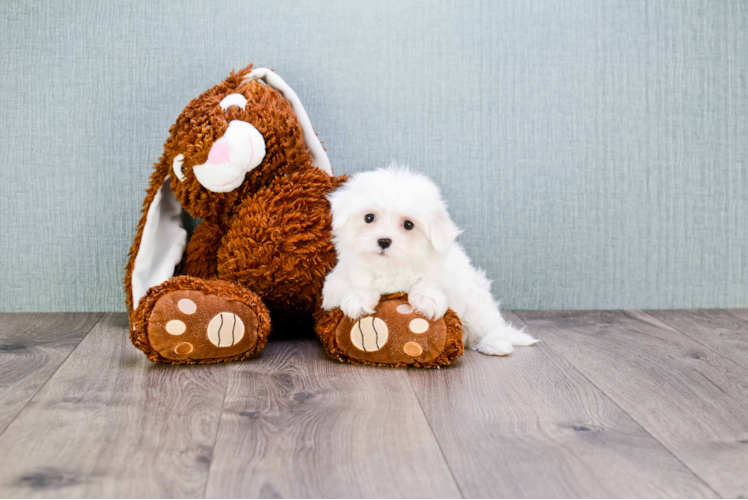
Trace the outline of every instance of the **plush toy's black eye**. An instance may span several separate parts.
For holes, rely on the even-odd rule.
[[[375,218],[374,214],[366,214],[364,219],[366,223],[372,223],[375,219]]]
[[[408,220],[406,220],[403,225],[406,230],[412,230],[414,227],[414,223]]]
[[[248,102],[246,98],[242,94],[238,94],[230,94],[224,97],[219,104],[219,105],[224,111],[228,111],[232,106],[236,106],[240,110],[244,109]]]

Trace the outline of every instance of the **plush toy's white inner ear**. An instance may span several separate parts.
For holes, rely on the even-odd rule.
[[[295,113],[302,128],[306,145],[310,150],[313,159],[312,164],[330,175],[334,174],[328,157],[321,143],[314,130],[306,112],[300,100],[296,94],[286,82],[279,76],[267,68],[256,68],[246,76],[246,80],[262,80],[271,87],[279,91],[290,103]]]
[[[148,210],[139,248],[135,260],[131,280],[133,303],[133,309],[136,309],[140,300],[151,287],[158,285],[171,278],[174,274],[175,266],[179,264],[186,247],[187,233],[182,224],[181,217],[181,206],[171,189],[168,175],[162,186],[156,194]]]

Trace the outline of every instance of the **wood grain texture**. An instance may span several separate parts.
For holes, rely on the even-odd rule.
[[[126,314],[107,314],[96,326],[0,437],[0,497],[199,497],[203,495],[227,380],[228,365],[183,367],[153,365],[128,342]]]
[[[500,358],[467,351],[459,366],[434,372],[409,371],[410,379],[448,462],[465,497],[711,497],[715,494],[667,450],[567,362],[542,342],[536,346],[517,349],[511,356]],[[523,323],[508,313],[509,320],[516,324]]]
[[[0,435],[5,429],[92,328],[102,315],[99,313],[19,313],[15,314],[0,314]]]
[[[747,370],[653,317],[636,311],[594,312],[523,312],[519,315],[528,322],[531,330],[564,357],[718,493],[726,497],[748,497],[748,374]]]
[[[733,311],[520,313],[543,343],[501,359],[469,352],[453,366],[439,370],[385,369],[342,364],[328,359],[316,339],[271,342],[259,358],[242,363],[191,367],[154,366],[129,344],[125,314],[106,314],[85,337],[98,315],[0,315],[0,398],[0,417],[11,414],[4,402],[26,400],[0,437],[0,497],[280,497],[506,497],[671,497],[748,496],[744,471],[748,469],[748,371],[739,360],[746,311]]]
[[[461,496],[408,381],[406,370],[370,367],[340,363],[327,358],[317,340],[298,340],[291,342],[270,342],[258,360],[233,366],[212,465],[207,493],[208,497],[455,497]]]
[[[748,366],[748,310],[743,309],[727,310],[712,309],[710,310],[668,310],[646,311],[646,313],[664,322],[689,337],[709,347],[722,355],[744,367]]]

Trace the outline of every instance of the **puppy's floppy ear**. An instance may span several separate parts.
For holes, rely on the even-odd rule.
[[[427,219],[427,234],[434,248],[440,253],[446,252],[462,231],[452,221],[446,208],[442,206],[438,209],[433,211]]]

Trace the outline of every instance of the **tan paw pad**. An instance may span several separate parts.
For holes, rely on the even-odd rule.
[[[365,352],[371,352],[380,350],[386,344],[388,337],[388,328],[384,321],[379,318],[373,317],[365,317],[356,322],[351,329],[350,336],[351,341],[356,348]]]
[[[197,307],[194,301],[185,298],[178,301],[178,306],[179,310],[185,314],[190,315],[196,313]]]
[[[172,335],[182,335],[186,330],[186,326],[184,322],[180,320],[172,320],[167,322],[165,326],[165,330]]]
[[[417,334],[421,334],[425,332],[429,329],[429,322],[422,318],[417,318],[412,320],[409,324],[409,328],[412,332]]]
[[[238,315],[228,312],[221,312],[212,319],[208,325],[207,332],[208,338],[216,347],[229,347],[235,345],[241,341],[244,335],[244,324]]]
[[[179,354],[180,355],[185,355],[189,354],[194,350],[194,346],[191,344],[187,342],[184,342],[177,344],[174,349],[175,353]]]
[[[403,350],[406,354],[412,357],[417,357],[421,355],[423,351],[421,345],[415,342],[409,342],[404,345]]]

